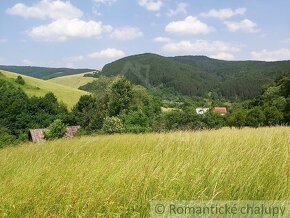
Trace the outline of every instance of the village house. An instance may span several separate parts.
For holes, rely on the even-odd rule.
[[[196,113],[200,115],[202,115],[209,111],[209,108],[203,108],[199,107],[201,108],[196,108]]]
[[[40,143],[45,142],[45,136],[44,134],[47,129],[36,129],[32,130],[29,130],[28,136],[28,140],[34,143]],[[80,126],[70,126],[66,128],[68,129],[67,130],[64,137],[67,138],[73,138],[77,133],[80,128]]]
[[[228,112],[226,107],[214,107],[213,110],[214,112],[218,113],[223,116],[227,114]]]

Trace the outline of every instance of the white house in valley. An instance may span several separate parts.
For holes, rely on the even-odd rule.
[[[200,115],[202,115],[209,111],[209,108],[196,108],[196,113]]]

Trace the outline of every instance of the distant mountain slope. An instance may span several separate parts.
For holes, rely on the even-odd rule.
[[[180,92],[185,94],[192,95],[201,95],[207,90],[203,88],[207,87],[214,88],[214,78],[208,73],[204,72],[200,69],[196,69],[191,66],[187,64],[180,63],[170,58],[165,57],[153,54],[141,54],[143,55],[130,56],[119,60],[105,66],[102,71],[101,74],[108,76],[123,74],[130,80],[137,84],[143,85],[147,87],[150,86],[156,86],[164,84],[168,87],[171,87]],[[204,85],[206,82],[206,87]]]
[[[49,92],[53,92],[58,99],[59,101],[63,101],[70,109],[78,102],[79,98],[83,95],[87,95],[89,93],[77,89],[71,88],[57,84],[47,81],[31,77],[21,75],[25,81],[25,85],[16,84],[15,79],[19,74],[14,73],[0,70],[2,74],[2,76],[0,73],[0,79],[3,79],[8,81],[14,85],[24,90],[25,93],[29,96],[43,96],[47,93]]]
[[[36,78],[43,79],[49,79],[62,76],[78,74],[87,72],[94,71],[91,69],[80,69],[60,68],[52,68],[42,67],[22,66],[8,66],[0,65],[0,70],[3,70],[20,74]]]
[[[280,75],[284,73],[290,73],[290,61],[269,62],[255,61],[225,61],[213,59],[203,56],[190,56],[168,57],[152,54],[142,54],[140,55],[130,56],[119,60],[105,66],[102,71],[102,75],[110,76],[122,74],[135,83],[147,86],[157,86],[162,84],[179,92],[185,95],[195,95],[200,96],[204,95],[210,91],[215,91],[221,96],[228,98],[240,97],[244,99],[254,97],[260,94],[262,86],[272,81]]]
[[[73,88],[77,89],[82,86],[88,83],[92,82],[97,79],[96,78],[90,77],[84,77],[85,73],[80,74],[66,76],[58,77],[50,79],[47,81],[52,82],[61,85],[62,85]]]

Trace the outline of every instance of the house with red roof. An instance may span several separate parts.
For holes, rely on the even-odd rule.
[[[214,112],[218,113],[223,116],[227,114],[228,112],[226,107],[214,107],[213,110]]]

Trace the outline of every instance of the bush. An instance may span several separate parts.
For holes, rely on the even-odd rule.
[[[283,120],[283,113],[280,111],[275,107],[268,107],[264,109],[264,113],[266,118],[266,123],[268,126],[279,125]]]
[[[45,133],[45,139],[50,140],[62,138],[65,134],[67,129],[66,125],[62,123],[63,122],[59,119],[57,119],[50,125]]]
[[[0,148],[1,148],[5,146],[14,144],[16,140],[16,138],[12,135],[11,134],[9,130],[5,128],[0,128]]]
[[[124,131],[124,126],[121,120],[117,117],[108,117],[106,118],[105,119],[103,124],[102,131],[105,131],[103,132],[111,134],[116,133],[120,133]]]
[[[227,117],[228,125],[232,127],[242,128],[243,127],[246,125],[246,120],[247,112],[245,110],[239,109],[235,111]]]
[[[260,107],[256,107],[249,111],[249,113],[247,115],[247,125],[252,127],[256,127],[256,128],[260,126],[263,126],[266,120],[266,118],[263,112]]]
[[[145,132],[149,130],[149,119],[143,112],[139,111],[133,111],[135,112],[130,112],[130,113],[126,115],[122,115],[121,118],[123,120],[125,129],[126,129],[126,132],[137,133],[141,133]]]
[[[25,80],[20,76],[18,76],[15,80],[15,82],[21,85],[24,85],[25,84]]]

